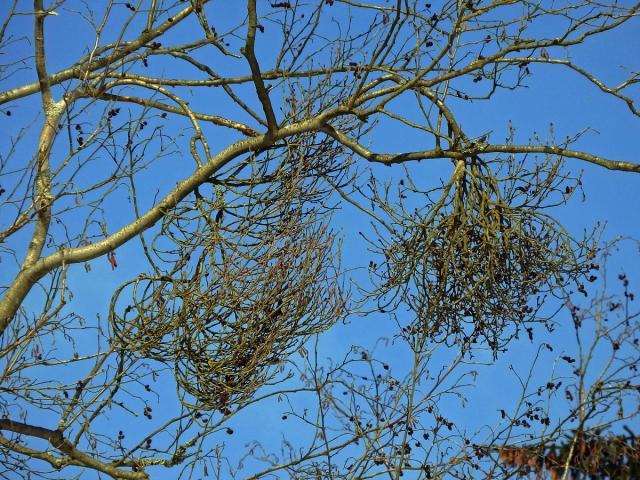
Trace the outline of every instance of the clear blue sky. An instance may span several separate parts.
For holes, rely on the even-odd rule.
[[[640,123],[622,102],[601,94],[597,88],[569,71],[544,65],[532,65],[527,87],[516,91],[499,91],[490,102],[470,102],[455,104],[462,124],[471,137],[491,131],[496,144],[507,135],[507,125],[510,120],[517,129],[517,137],[524,143],[535,131],[545,136],[552,122],[558,139],[587,128],[591,129],[572,147],[616,159],[639,163],[638,146]],[[553,212],[572,234],[579,236],[598,222],[606,222],[603,239],[610,240],[617,236],[640,237],[640,191],[638,175],[611,171],[575,160],[567,160],[567,168],[575,173],[583,172],[585,200],[576,195],[568,205]],[[516,371],[525,369],[545,333],[538,329],[535,346],[525,338],[515,341],[494,366],[483,368],[474,388],[468,390],[469,402],[464,408],[459,404],[444,405],[451,418],[471,429],[499,421],[498,404],[507,406],[518,397],[517,381],[508,366],[513,365]],[[72,309],[88,319],[106,315],[111,292],[124,280],[135,277],[144,267],[141,261],[139,243],[134,241],[117,250],[119,268],[113,272],[105,258],[93,259],[89,273],[80,264],[73,268],[69,283],[75,296]],[[637,20],[617,30],[595,37],[571,52],[573,62],[598,73],[603,81],[614,84],[626,76],[621,65],[640,70],[640,25]],[[250,409],[228,423],[237,432],[232,438],[222,433],[213,439],[232,446],[231,458],[242,455],[246,443],[253,439],[267,443],[287,436],[288,441],[305,444],[305,432],[291,419],[283,421],[281,417],[287,409],[286,403],[270,402],[261,407]],[[91,29],[74,19],[73,27],[67,22],[71,15],[65,10],[80,2],[68,1],[58,17],[47,19],[47,65],[50,72],[66,67],[92,45]],[[355,345],[372,348],[378,338],[393,335],[388,317],[380,314],[365,317],[353,316],[346,325],[339,324],[321,337],[321,357],[341,358]],[[42,121],[38,96],[32,96],[11,105],[12,116],[0,115],[0,151],[7,152],[10,137],[16,135],[20,127],[35,119],[36,125],[20,145],[18,153],[28,159],[34,154],[37,128]],[[346,267],[367,265],[368,259],[357,231],[369,230],[368,220],[346,207],[334,216],[334,225],[344,239],[343,259]],[[156,190],[164,191],[189,174],[192,166],[185,151],[179,162],[173,157],[162,161],[139,189],[147,192],[149,205]],[[421,137],[407,134],[405,128],[390,123],[383,134],[370,139],[376,151],[422,150]],[[637,248],[629,243],[610,260],[610,273],[628,272],[633,286],[640,280]],[[242,16],[244,2],[214,1],[211,7],[219,32]],[[126,191],[122,190],[112,208],[121,211],[107,212],[109,232],[114,231],[131,217]],[[451,173],[450,162],[412,166],[411,171],[422,178],[435,180]],[[378,346],[377,352],[399,376],[407,368],[399,348]],[[33,60],[29,57],[20,73],[2,82],[1,91],[36,79]],[[198,95],[198,111],[220,114],[223,108],[216,93]],[[553,335],[553,345],[573,344],[569,317],[564,313],[559,319],[562,324]],[[17,17],[8,30],[14,35],[32,35],[31,15]],[[240,136],[217,130],[209,137],[213,150],[222,148]],[[536,380],[542,381],[560,352],[544,353]],[[159,394],[163,400],[150,403],[156,411],[176,406],[171,400],[175,392],[169,388]],[[264,41],[258,45],[258,57],[265,68],[273,56],[273,43]],[[32,45],[24,40],[6,51],[17,58],[29,55]],[[115,436],[124,421],[115,410],[104,432]],[[14,270],[13,261],[0,252],[3,283]],[[87,351],[93,348],[91,331],[77,334]],[[234,61],[224,66],[234,72],[247,73],[246,63]],[[375,169],[381,177],[401,174],[400,167]],[[53,428],[55,420],[43,414],[29,418]],[[160,470],[154,473],[153,479],[174,478],[173,473]],[[0,2],[0,18],[4,18],[10,1]],[[103,43],[112,40],[117,32],[107,29]],[[366,279],[366,269],[354,272],[354,279]],[[444,365],[448,361],[446,352],[433,360]],[[159,62],[151,66],[160,75],[165,64]],[[251,99],[251,88],[237,90]],[[18,235],[12,242],[24,242],[28,235]],[[174,42],[192,26],[175,33]],[[238,39],[229,47],[237,50],[241,43]],[[364,20],[356,17],[355,26],[361,26]],[[28,10],[29,2],[23,2],[24,9]],[[220,65],[227,60],[216,58]]]

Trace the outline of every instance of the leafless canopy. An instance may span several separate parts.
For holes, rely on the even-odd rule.
[[[509,121],[481,130],[469,118],[525,91],[541,69],[593,86],[606,101],[625,106],[630,121],[637,121],[638,64],[614,85],[575,59],[574,52],[611,33],[637,27],[640,5],[627,2],[482,0],[427,2],[410,0],[224,1],[206,0],[5,0],[0,7],[0,267],[0,475],[4,478],[163,478],[166,466],[174,478],[400,478],[505,478],[533,474],[552,477],[636,478],[639,460],[637,440],[617,427],[638,417],[638,320],[627,276],[595,295],[590,285],[604,274],[609,246],[603,246],[597,228],[576,239],[553,215],[582,190],[581,166],[591,164],[628,175],[640,172],[640,165],[578,149],[585,130],[559,140],[552,125],[544,136]],[[482,368],[494,365],[516,340],[559,327],[551,310],[558,298],[570,320],[573,344],[556,351],[545,336],[518,387],[516,405],[500,410],[499,424],[464,428],[449,418],[452,400],[466,402]],[[291,425],[278,453],[244,436],[227,452],[236,421],[280,408]],[[376,349],[353,347],[346,355],[325,360],[327,331],[349,331],[344,322],[385,318]],[[535,385],[546,354],[561,364]],[[611,457],[603,454],[607,442],[618,446]],[[574,291],[591,303],[573,304]]]

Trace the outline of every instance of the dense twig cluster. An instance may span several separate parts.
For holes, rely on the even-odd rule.
[[[577,242],[544,210],[553,203],[566,201],[579,182],[560,174],[560,162],[549,158],[531,170],[507,160],[497,160],[489,164],[474,156],[468,161],[459,161],[449,182],[424,193],[416,191],[415,186],[401,189],[400,197],[418,193],[425,203],[423,208],[403,215],[404,208],[386,209],[392,213],[392,233],[385,242],[373,247],[386,259],[382,267],[373,269],[379,289],[372,292],[384,309],[399,303],[407,304],[416,319],[405,330],[406,334],[425,333],[431,338],[446,338],[450,336],[466,343],[486,340],[492,349],[497,350],[509,339],[503,335],[504,330],[534,319],[536,307],[529,304],[548,292],[557,292],[583,276],[588,269],[588,262],[595,254],[595,243]],[[505,168],[504,177],[495,169]]]
[[[193,204],[167,216],[162,230],[151,247],[166,269],[157,268],[155,276],[142,275],[119,289],[112,302],[121,300],[123,289],[131,291],[132,303],[120,314],[112,310],[112,324],[116,335],[129,354],[175,364],[176,380],[184,396],[182,402],[196,408],[228,410],[232,405],[248,399],[305,339],[328,328],[347,314],[346,291],[340,282],[339,267],[335,260],[335,235],[323,219],[327,192],[323,177],[332,176],[339,182],[345,168],[332,172],[331,152],[324,145],[298,145],[292,154],[284,156],[271,171],[272,157],[255,161],[246,179],[236,170],[231,175],[213,180],[210,197],[198,193]],[[221,185],[226,186],[223,199]]]
[[[569,478],[579,480],[632,480],[640,477],[640,440],[634,435],[602,435],[592,432],[584,432],[573,439],[568,439],[565,443],[541,448],[535,446],[507,447],[500,448],[499,455],[501,463],[510,471],[515,472],[516,478],[529,478],[533,472],[537,478],[549,478],[553,480],[559,480],[565,471],[569,471]]]

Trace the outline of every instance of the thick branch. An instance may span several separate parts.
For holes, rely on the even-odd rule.
[[[33,285],[46,274],[64,264],[84,262],[103,255],[115,249],[151,227],[198,187],[206,182],[222,167],[240,155],[263,148],[271,142],[308,131],[320,130],[322,126],[332,118],[350,112],[346,107],[340,107],[326,111],[317,117],[285,127],[276,132],[270,141],[265,135],[240,141],[228,147],[212,158],[212,160],[199,168],[190,176],[181,182],[159,203],[133,222],[125,226],[104,240],[84,247],[62,249],[47,257],[41,259],[31,266],[22,270],[8,289],[4,291],[4,296],[0,302],[0,335],[1,337]]]
[[[248,0],[247,5],[249,18],[249,22],[245,47],[241,50],[248,62],[252,73],[252,77],[258,97],[262,105],[267,121],[269,134],[273,134],[277,128],[277,124],[275,116],[267,90],[265,86],[261,72],[254,52],[255,42],[255,36],[257,25],[256,5],[255,0]]]
[[[0,420],[0,430],[5,430],[20,434],[39,438],[47,441],[55,448],[69,457],[74,460],[74,464],[88,467],[106,474],[115,479],[142,480],[149,478],[145,472],[133,472],[121,470],[112,465],[100,461],[82,452],[72,445],[63,435],[61,431],[48,429],[10,420]]]
[[[33,264],[39,258],[45,243],[51,220],[51,206],[52,200],[50,188],[51,175],[49,159],[50,151],[56,134],[55,130],[57,123],[64,108],[64,103],[56,105],[52,98],[45,63],[44,32],[44,20],[47,15],[43,8],[43,0],[34,0],[35,18],[34,34],[35,38],[35,60],[45,118],[44,126],[41,131],[38,145],[35,183],[36,189],[34,202],[37,216],[34,231],[26,253],[23,267],[27,267]]]
[[[26,447],[20,444],[9,440],[2,436],[0,436],[0,446],[8,450],[11,450],[25,456],[47,462],[53,467],[58,470],[68,465],[82,466],[83,465],[73,459],[62,458],[43,452]]]
[[[35,46],[35,61],[38,78],[39,87],[43,102],[45,112],[51,107],[52,101],[48,76],[46,71],[45,62],[44,29],[44,20],[47,15],[43,8],[43,4],[42,0],[34,0],[35,20],[34,28]]]
[[[478,147],[474,153],[500,153],[529,154],[544,153],[582,160],[595,164],[608,169],[636,173],[640,173],[640,164],[624,161],[611,160],[584,152],[561,148],[556,146],[504,145],[487,145]]]
[[[453,150],[449,149],[433,149],[421,151],[388,154],[381,154],[370,151],[353,139],[332,127],[327,125],[322,130],[340,143],[367,160],[372,162],[383,163],[388,165],[418,160],[442,158],[459,159],[469,158],[474,155],[490,153],[531,154],[548,154],[583,160],[603,167],[612,170],[640,173],[640,164],[622,161],[611,160],[587,153],[554,146],[508,145],[500,145],[480,144],[469,148]]]
[[[6,291],[0,303],[0,336],[1,336],[34,284],[47,273],[64,263],[73,263],[86,261],[105,254],[123,244],[152,226],[183,199],[203,183],[221,167],[237,156],[258,148],[264,138],[258,137],[239,142],[229,147],[214,157],[212,161],[199,168],[193,175],[182,181],[158,204],[132,223],[124,227],[103,241],[81,248],[60,250],[46,258],[40,260],[29,268],[24,268]]]

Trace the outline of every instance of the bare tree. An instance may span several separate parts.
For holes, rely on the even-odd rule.
[[[462,123],[467,107],[490,108],[498,93],[515,95],[527,87],[538,66],[570,72],[598,89],[604,98],[627,105],[631,119],[640,116],[633,97],[638,71],[612,86],[570,56],[588,40],[637,23],[639,4],[610,2],[447,1],[437,4],[405,0],[361,2],[348,0],[219,2],[202,0],[75,1],[5,1],[0,36],[3,130],[0,175],[2,295],[0,302],[0,474],[5,478],[162,478],[168,469],[172,478],[421,478],[504,478],[519,476],[638,478],[638,444],[633,431],[621,429],[638,414],[638,318],[626,276],[620,300],[606,284],[595,296],[590,284],[602,275],[611,246],[602,244],[598,228],[577,239],[551,215],[581,190],[581,178],[565,165],[589,163],[620,172],[640,173],[640,165],[573,148],[585,131],[559,141],[553,131],[523,143],[510,121],[504,141],[491,131],[469,131]],[[544,336],[526,374],[518,374],[518,403],[500,409],[499,423],[467,428],[450,416],[452,403],[466,405],[481,373],[495,366],[514,341],[534,341],[534,332],[554,331],[563,313],[573,319],[575,345],[556,350]],[[354,346],[347,354],[326,360],[322,334],[345,320],[386,315],[385,336],[374,347]],[[235,418],[259,413],[278,400],[291,435],[274,448],[257,441],[244,445],[232,427]],[[361,257],[344,259],[339,215],[362,218],[367,230],[347,233],[360,241]],[[382,152],[389,132],[404,132],[406,151]],[[559,362],[540,385],[538,371],[550,357]],[[574,294],[593,298],[580,308]],[[550,311],[559,298],[562,312]]]

